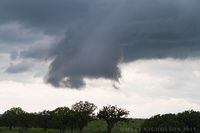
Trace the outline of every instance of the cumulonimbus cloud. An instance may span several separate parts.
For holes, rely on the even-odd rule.
[[[79,88],[85,86],[84,79],[85,77],[90,78],[105,78],[117,81],[121,76],[118,64],[124,62],[128,62],[140,59],[165,58],[167,57],[178,58],[185,58],[189,56],[194,56],[199,53],[200,48],[198,36],[200,35],[200,19],[192,16],[193,15],[200,11],[194,2],[188,4],[192,7],[185,9],[189,6],[183,2],[167,2],[151,1],[152,3],[144,1],[140,2],[125,1],[127,2],[122,2],[114,6],[115,7],[110,6],[111,10],[106,14],[102,15],[100,10],[89,11],[94,13],[85,23],[81,23],[76,27],[67,31],[65,38],[55,47],[54,52],[55,60],[51,63],[49,72],[47,77],[47,81],[57,87],[61,86],[73,88]],[[96,17],[97,14],[100,14],[100,17]],[[99,22],[94,21],[98,18]]]
[[[49,70],[45,78],[46,82],[51,84],[56,87],[80,88],[85,86],[84,78],[103,78],[112,80],[117,82],[121,76],[120,68],[117,66],[121,63],[125,63],[137,60],[144,59],[160,58],[160,59],[169,57],[173,58],[184,59],[188,57],[199,57],[200,45],[200,19],[199,15],[200,11],[199,7],[200,3],[199,1],[188,1],[184,0],[180,1],[170,1],[166,0],[162,1],[156,0],[145,1],[141,0],[136,1],[128,0],[121,1],[121,0],[103,0],[92,1],[88,0],[82,1],[78,0],[72,1],[59,1],[58,3],[54,1],[37,1],[31,4],[30,14],[26,14],[25,7],[30,7],[30,4],[25,1],[21,0],[21,4],[13,4],[11,9],[20,9],[15,12],[7,12],[12,18],[2,13],[6,21],[17,21],[25,26],[41,30],[45,34],[60,37],[65,30],[65,34],[59,42],[50,48],[41,47],[46,50],[42,53],[43,50],[35,51],[33,50],[21,51],[20,54],[23,58],[29,57],[38,58],[51,58],[53,60],[49,67]],[[0,10],[8,10],[5,8],[9,3],[3,3],[4,7]],[[40,49],[38,45],[35,49]]]

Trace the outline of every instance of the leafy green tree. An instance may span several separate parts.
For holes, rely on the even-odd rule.
[[[34,128],[40,127],[40,121],[39,123],[40,118],[39,120],[39,115],[35,112],[33,113],[29,113],[30,123],[30,127],[36,127]]]
[[[183,130],[185,126],[183,122],[182,122],[177,119],[177,115],[175,114],[167,114],[161,115],[159,114],[154,116],[149,119],[145,120],[146,121],[142,124],[140,133],[156,133],[154,132],[163,133],[172,133],[170,132],[182,133],[185,131]]]
[[[56,108],[53,112],[53,116],[52,120],[56,127],[57,128],[61,131],[59,132],[62,133],[60,132],[64,133],[66,129],[68,126],[69,121],[70,121],[69,117],[69,113],[70,109],[67,107],[60,107]]]
[[[32,123],[31,116],[29,113],[25,112],[24,112],[20,114],[19,115],[19,126],[25,129],[26,131],[30,126],[31,128],[31,121]]]
[[[15,127],[19,125],[20,123],[20,115],[26,112],[24,111],[19,107],[14,107],[4,112],[4,115],[3,113],[1,120],[2,118],[2,122],[4,125],[5,126],[9,127],[10,130],[12,130],[12,127]]]
[[[73,133],[74,129],[76,129],[78,126],[79,116],[78,118],[79,115],[78,114],[79,112],[73,110],[69,110],[69,118],[68,127],[71,131],[71,133]]]
[[[175,114],[171,114],[157,115],[152,117],[144,122],[141,127],[141,133],[152,133],[156,132],[161,133],[169,133],[173,132],[180,133],[196,133],[199,131],[200,125],[200,112],[196,112],[192,110],[190,111],[186,111],[181,113]]]
[[[192,111],[194,110],[188,110],[190,111],[181,112],[183,113],[178,113],[177,117],[179,118],[177,119],[185,124],[185,128],[184,126],[186,133],[197,133],[200,128],[200,112]]]
[[[78,116],[77,121],[77,123],[80,133],[82,133],[83,128],[86,126],[87,126],[88,122],[92,120],[93,120],[93,118],[95,115],[94,111],[97,109],[97,105],[96,107],[94,104],[87,101],[83,102],[84,101],[79,101],[81,102],[78,102],[73,105],[72,106],[72,110],[75,111],[77,118]]]
[[[52,115],[50,111],[46,110],[43,111],[38,113],[37,117],[37,121],[40,127],[43,128],[44,131],[47,131],[47,127],[48,127],[51,121],[52,117]]]
[[[108,106],[104,106],[103,109],[99,110],[98,115],[97,113],[97,118],[98,116],[101,120],[102,119],[106,120],[108,133],[111,133],[112,129],[117,122],[122,121],[127,121],[127,116],[129,115],[129,111],[125,110],[126,109],[119,108],[116,106],[106,105]]]
[[[2,119],[1,115],[2,116],[0,113],[0,127],[3,126]]]

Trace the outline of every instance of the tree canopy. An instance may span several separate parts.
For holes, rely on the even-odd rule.
[[[176,114],[172,114],[156,115],[152,117],[151,118],[146,120],[142,125],[141,129],[141,133],[153,133],[157,132],[160,133],[169,133],[173,132],[180,133],[196,133],[199,131],[200,127],[200,112],[196,112],[192,110],[191,111],[187,111],[180,113]]]
[[[84,127],[87,126],[88,122],[92,120],[92,119],[95,115],[94,111],[97,109],[97,106],[94,104],[87,101],[83,102],[84,101],[79,101],[81,102],[78,102],[73,105],[72,106],[72,110],[75,111],[78,118],[77,124],[79,128],[80,133],[81,133]]]
[[[97,117],[100,117],[98,118],[106,120],[107,124],[107,127],[108,133],[111,133],[112,129],[117,122],[121,121],[125,121],[128,119],[126,119],[129,114],[129,111],[125,110],[126,109],[119,108],[116,106],[106,105],[108,106],[105,106],[98,112]]]
[[[22,108],[18,107],[14,107],[10,109],[4,112],[5,113],[1,116],[1,120],[4,126],[8,126],[11,131],[12,129],[12,127],[15,126],[22,124],[21,118],[22,114],[26,114],[25,113],[24,109],[23,111]]]

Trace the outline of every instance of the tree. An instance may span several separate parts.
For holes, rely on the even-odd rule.
[[[74,129],[78,127],[78,120],[79,122],[78,112],[73,110],[69,110],[69,118],[68,127],[71,131],[71,133],[73,133]]]
[[[3,126],[2,119],[1,115],[2,116],[0,113],[0,127]]]
[[[196,133],[199,131],[200,125],[200,112],[196,112],[192,110],[190,111],[186,111],[181,113],[175,114],[170,114],[158,115],[154,116],[149,119],[145,120],[141,127],[141,132],[139,133],[152,133],[156,132],[161,133],[169,133],[173,132],[180,133]]]
[[[4,125],[5,126],[9,127],[10,130],[12,130],[13,125],[14,127],[19,126],[20,122],[20,115],[26,112],[24,111],[19,107],[14,107],[4,112],[4,115],[3,113],[1,120],[2,118],[2,122]]]
[[[106,120],[108,133],[111,133],[112,129],[117,122],[122,121],[127,121],[127,118],[125,118],[129,115],[129,111],[125,110],[126,109],[119,108],[116,106],[106,105],[108,106],[104,106],[103,109],[99,110],[98,115],[97,113],[97,118],[98,116],[101,120],[102,119]]]
[[[39,117],[38,113],[34,112],[35,113],[29,113],[30,122],[30,126],[33,127],[37,128],[38,127],[40,126]]]
[[[94,104],[87,101],[83,102],[84,101],[79,101],[81,102],[78,102],[73,105],[72,106],[72,110],[74,110],[75,111],[78,118],[77,119],[77,124],[79,128],[80,133],[82,133],[83,128],[86,126],[87,126],[88,122],[92,120],[92,119],[95,115],[94,112],[97,108],[98,107],[94,105]]]
[[[49,126],[49,124],[52,118],[51,112],[47,110],[42,111],[44,112],[39,112],[37,116],[38,118],[38,122],[40,127],[42,127],[44,131],[46,131],[48,126]]]
[[[185,124],[185,129],[186,133],[197,133],[197,130],[200,129],[200,112],[192,111],[194,110],[188,110],[190,111],[185,111],[181,113],[178,113],[177,117],[178,117],[177,119]]]
[[[24,112],[20,114],[19,115],[19,126],[24,128],[26,131],[30,126],[31,128],[31,115],[29,113],[25,112]]]
[[[184,123],[183,123],[177,119],[177,115],[173,114],[167,114],[161,115],[159,114],[154,116],[149,119],[145,120],[146,121],[142,124],[140,133],[156,133],[154,132],[163,133],[170,133],[172,132],[181,133],[183,132],[183,128],[185,127]]]
[[[67,107],[59,107],[52,111],[53,115],[52,121],[51,122],[52,128],[59,129],[61,133],[61,132],[64,133],[67,127],[68,128],[72,131],[70,132],[73,133],[74,129],[77,128],[78,122],[79,121],[78,112],[77,112],[73,110],[71,110]]]
[[[69,113],[70,109],[67,107],[60,107],[56,108],[53,112],[53,116],[52,120],[56,127],[57,128],[61,131],[59,132],[62,133],[60,132],[64,133],[66,129],[68,126],[69,121],[70,121],[69,117]]]

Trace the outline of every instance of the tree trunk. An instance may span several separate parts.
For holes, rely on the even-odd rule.
[[[12,130],[12,126],[9,126],[9,130]]]
[[[114,124],[112,125],[108,125],[107,127],[108,133],[111,133],[112,131],[112,127],[113,129]]]
[[[109,133],[111,133],[112,129],[113,128],[109,127],[107,128],[108,132]]]
[[[62,133],[65,133],[65,129],[63,127]]]
[[[48,131],[47,130],[47,127],[44,127],[44,132]]]
[[[82,129],[84,128],[80,128],[80,133],[82,133]]]
[[[71,127],[71,133],[73,133],[73,127]]]

